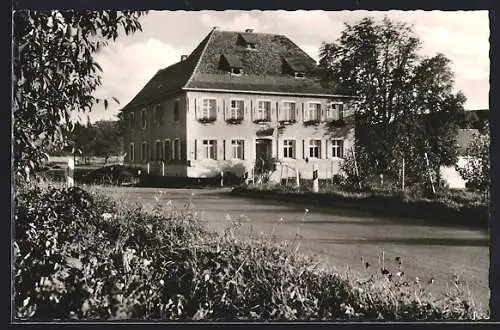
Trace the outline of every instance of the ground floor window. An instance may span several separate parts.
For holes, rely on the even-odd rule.
[[[295,140],[284,140],[284,144],[283,157],[286,158],[296,158],[296,145]]]
[[[135,160],[135,147],[134,143],[130,143],[129,146],[129,160],[130,162],[134,162]]]
[[[321,140],[310,140],[309,147],[309,157],[312,158],[321,158]]]
[[[217,148],[217,141],[215,140],[203,140],[203,158],[207,159],[211,159],[216,160],[217,158],[217,152],[216,154]]]
[[[232,150],[232,158],[235,159],[244,159],[244,140],[231,140]]]
[[[174,144],[174,159],[177,160],[181,160],[181,143],[180,139],[175,139]]]
[[[147,161],[148,144],[147,142],[142,142],[141,147],[141,160],[143,161]]]
[[[170,139],[166,139],[164,142],[164,158],[167,162],[168,161],[172,160],[172,152],[171,143]]]
[[[344,143],[343,139],[335,139],[333,140],[332,141],[332,157],[344,158],[343,157]]]
[[[160,140],[157,140],[155,144],[155,159],[157,160],[161,160],[163,159],[162,150],[162,144]]]

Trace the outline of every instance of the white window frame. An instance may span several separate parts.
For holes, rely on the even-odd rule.
[[[129,142],[129,162],[135,162],[135,145],[132,141],[130,144]]]
[[[305,116],[304,121],[319,121],[321,118],[321,111],[322,103],[320,102],[308,102],[307,105],[307,109],[305,109]],[[317,118],[311,118],[311,114],[312,112],[316,112],[317,114]],[[316,109],[314,109],[310,106],[315,105],[316,107]],[[319,104],[319,108],[317,107]]]
[[[295,101],[290,101],[286,100],[282,102],[282,106],[280,110],[280,120],[283,121],[295,121],[297,120],[296,116],[297,106],[297,102]],[[286,109],[285,104],[294,104],[293,109],[292,111],[291,108]],[[287,113],[288,111],[288,118],[285,118],[284,114]]]
[[[344,112],[343,108],[345,107],[344,103],[336,101],[334,101],[329,103],[329,107],[327,107],[326,112],[326,119],[329,120],[339,120],[344,118],[344,114],[343,113],[341,117],[340,115],[340,108],[342,108],[342,113]]]
[[[241,138],[232,138],[231,140],[230,138],[231,144],[231,159],[244,160],[245,158],[245,146],[246,142],[245,139]],[[238,157],[238,149],[241,148],[241,157]],[[241,145],[233,142],[242,142],[242,144]],[[235,155],[236,152],[236,157]]]
[[[304,79],[305,77],[305,72],[301,71],[295,71],[294,73],[294,77],[298,79]]]
[[[308,150],[309,150],[308,154],[308,158],[319,159],[321,159],[322,147],[322,143],[321,139],[310,139],[309,141]],[[318,155],[316,156],[311,156],[311,153],[314,154],[314,150],[317,148],[318,148]],[[319,142],[319,144],[314,143],[316,142]]]
[[[147,113],[146,109],[141,109],[140,117],[141,123],[141,127],[143,130],[146,129],[147,125]]]
[[[135,112],[133,111],[132,110],[129,114],[129,129],[133,130],[135,125]]]
[[[173,150],[172,146],[171,139],[165,139],[163,145],[163,149],[164,159],[165,161],[169,161],[173,160]],[[168,145],[168,150],[166,150],[166,146]]]
[[[203,97],[201,106],[199,119],[216,119],[217,117],[217,99],[215,98],[204,98]],[[213,108],[214,115],[212,118],[211,115],[210,101],[214,101],[214,110]],[[205,105],[205,101],[207,101],[208,107]]]
[[[245,103],[244,99],[230,99],[229,102],[229,111],[230,111],[229,115],[230,115],[228,119],[244,119],[244,115]],[[238,108],[233,108],[232,103],[233,101],[238,102],[242,102],[242,107],[240,111],[240,116],[238,116],[238,111],[237,113]],[[233,115],[233,113],[236,113],[236,116]]]
[[[254,120],[268,122],[272,121],[271,120],[271,115],[272,101],[268,99],[257,99],[256,102],[255,115]],[[265,108],[260,108],[260,102],[268,103],[269,105],[268,114],[267,118],[263,118],[259,116],[260,110],[264,115]]]
[[[231,75],[236,76],[241,76],[243,72],[242,68],[239,68],[231,67],[230,70]]]
[[[293,138],[284,138],[283,141],[283,158],[288,159],[296,159],[297,157],[297,140]],[[286,152],[285,154],[285,150],[290,151],[290,147],[292,151],[292,157],[290,157],[289,152]],[[287,144],[288,140],[289,141],[293,143],[290,145]]]
[[[207,160],[208,159],[213,160],[217,160],[218,158],[218,140],[214,138],[202,138],[204,139],[200,139],[202,148],[200,157],[198,158]],[[213,148],[213,152],[214,158],[209,157],[211,153],[209,148]],[[214,144],[210,144],[210,142],[215,142]],[[204,143],[207,142],[209,143]]]
[[[141,161],[148,161],[148,143],[147,141],[143,141],[141,144]]]
[[[174,160],[179,161],[182,159],[181,150],[181,139],[179,138],[175,138],[174,141],[173,150],[174,148]]]
[[[331,153],[331,158],[342,159],[344,158],[344,149],[345,140],[342,138],[336,138],[331,140],[331,149],[332,155]],[[341,152],[341,156],[337,156],[336,154],[336,150],[339,150],[339,148]],[[337,141],[341,141],[341,145],[337,145],[336,143]]]

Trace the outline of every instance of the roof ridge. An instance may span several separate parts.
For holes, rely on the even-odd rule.
[[[198,57],[196,64],[188,79],[185,84],[180,88],[182,89],[186,88],[192,80],[194,76],[194,74],[198,68],[202,58],[207,48],[207,47],[211,40],[213,35],[216,30],[216,28],[213,28],[212,30],[206,38],[207,38],[207,40],[203,48],[203,49]]]

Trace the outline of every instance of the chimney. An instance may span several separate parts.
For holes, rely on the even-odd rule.
[[[187,59],[187,55],[181,55],[181,61],[185,61]]]
[[[251,33],[255,30],[251,29],[246,29],[245,32],[247,33]]]

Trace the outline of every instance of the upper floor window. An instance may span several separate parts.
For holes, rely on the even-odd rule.
[[[231,100],[230,103],[230,110],[229,119],[243,119],[244,107],[244,101],[242,100]]]
[[[163,158],[162,152],[163,150],[162,142],[160,140],[156,140],[155,145],[155,160],[162,160]]]
[[[284,144],[283,155],[284,158],[296,158],[296,141],[294,140],[284,140]]]
[[[204,119],[215,120],[216,118],[216,109],[217,105],[216,103],[216,99],[203,99],[202,104],[201,110],[199,115],[199,119]]]
[[[326,110],[326,119],[329,120],[342,120],[344,117],[344,107],[342,103],[334,102],[332,102],[328,108]]]
[[[135,124],[135,114],[134,112],[130,112],[129,115],[129,128],[132,129],[134,128]]]
[[[244,158],[244,140],[231,140],[232,150],[232,158],[235,159],[239,159],[243,160]]]
[[[280,120],[285,121],[295,121],[296,119],[296,103],[287,101],[283,102],[283,106],[280,113]]]
[[[255,121],[270,121],[271,119],[271,102],[269,101],[257,101],[257,106],[255,116]]]
[[[174,141],[174,159],[177,160],[181,160],[181,143],[180,139],[176,138]]]
[[[343,158],[344,142],[344,140],[342,139],[333,139],[332,142],[332,157]]]
[[[321,158],[321,140],[310,140],[309,145],[309,157],[312,158]]]
[[[174,121],[179,121],[180,119],[180,100],[175,100],[174,105]]]
[[[159,105],[155,105],[153,109],[153,124],[157,126],[161,126],[163,121],[163,110],[161,106],[161,105],[157,104]]]
[[[142,129],[145,129],[147,124],[147,116],[146,109],[142,109],[144,110],[141,110],[141,125]]]
[[[311,122],[318,121],[320,120],[321,108],[321,103],[309,103],[307,108],[306,111],[304,121],[307,122]]]

